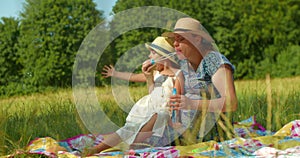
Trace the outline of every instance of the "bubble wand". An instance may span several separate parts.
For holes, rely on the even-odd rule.
[[[176,53],[176,52],[172,53],[167,54],[169,55],[163,56],[158,57],[160,58],[154,59],[150,59],[150,61],[151,65],[155,64],[155,63],[169,58],[177,54]]]

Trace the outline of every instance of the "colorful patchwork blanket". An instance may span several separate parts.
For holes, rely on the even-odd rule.
[[[171,158],[184,156],[191,157],[300,157],[300,120],[295,120],[287,124],[278,131],[274,133],[266,131],[260,124],[255,121],[255,117],[251,117],[248,119],[234,124],[235,138],[221,142],[212,141],[204,142],[187,146],[177,146],[155,147],[148,147],[140,149],[120,150],[115,151],[113,150],[107,150],[89,157],[117,157],[144,158],[149,157],[162,158],[169,157]],[[31,141],[26,148],[27,154],[39,154],[50,157],[80,157],[81,153],[85,147],[89,147],[97,144],[104,140],[105,136],[101,135],[83,134],[64,140],[58,141],[50,137],[38,138]],[[58,152],[53,152],[51,151],[60,151]]]

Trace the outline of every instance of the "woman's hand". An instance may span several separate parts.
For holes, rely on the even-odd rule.
[[[105,65],[102,70],[104,71],[100,74],[102,74],[104,78],[112,77],[114,74],[115,70],[114,66],[110,65],[109,66]]]
[[[185,109],[189,109],[191,107],[192,101],[190,99],[183,95],[171,95],[170,98],[169,102],[170,110],[176,110]]]

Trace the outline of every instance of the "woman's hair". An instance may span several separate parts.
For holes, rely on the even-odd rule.
[[[202,38],[200,45],[201,47],[202,48],[207,51],[211,50],[215,50],[213,48],[212,42],[207,41],[205,38]]]
[[[201,38],[201,40],[199,44],[199,51],[202,53],[207,53],[211,51],[219,51],[218,48],[214,42],[211,42],[207,40],[200,35],[196,35],[194,33],[193,36],[200,36]]]

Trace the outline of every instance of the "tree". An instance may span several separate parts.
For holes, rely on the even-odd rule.
[[[112,10],[116,13],[132,8],[143,6],[158,6],[171,8],[184,13],[200,21],[212,36],[215,40],[220,50],[225,56],[229,58],[236,67],[235,77],[239,79],[248,78],[260,78],[262,71],[260,62],[268,63],[263,60],[267,60],[271,64],[276,64],[278,58],[277,56],[288,47],[295,45],[299,45],[299,36],[300,32],[299,25],[299,8],[300,6],[299,1],[295,0],[279,1],[281,0],[268,0],[246,1],[242,3],[238,0],[200,0],[196,1],[186,0],[182,0],[166,1],[168,0],[138,1],[133,0],[129,1],[118,1]],[[116,44],[118,53],[130,48],[130,44],[137,43],[133,40],[142,38],[136,38],[142,33],[134,33],[121,40]],[[148,29],[148,34],[143,31],[143,39],[148,39],[160,35],[161,30],[150,34]],[[270,64],[268,67],[272,67]]]
[[[140,50],[140,54],[143,54],[143,56],[130,56],[129,54],[127,59],[124,59],[127,52],[131,50],[134,46],[143,45],[144,43],[153,41],[156,37],[167,31],[173,30],[174,25],[177,19],[181,17],[190,16],[194,17],[198,19],[204,19],[203,22],[207,22],[209,18],[204,18],[211,15],[203,13],[209,13],[209,9],[208,5],[209,0],[202,0],[194,2],[190,0],[186,1],[180,0],[171,1],[167,0],[139,1],[132,0],[130,1],[117,1],[115,6],[113,8],[113,12],[118,15],[119,14],[125,14],[129,12],[136,12],[134,16],[127,17],[125,16],[117,17],[115,16],[112,21],[110,27],[114,30],[121,30],[125,27],[132,26],[149,26],[139,28],[125,32],[120,33],[120,35],[113,43],[115,51],[114,53],[115,57],[115,63],[120,57],[129,62],[121,66],[119,70],[126,70],[126,68],[135,68],[139,71],[139,67],[143,63],[140,61],[147,59],[148,50]],[[157,8],[151,8],[154,6],[166,7],[162,11]],[[163,26],[162,28],[152,27],[150,26]],[[137,7],[142,7],[142,9],[137,9]],[[111,33],[116,35],[116,32]],[[207,24],[208,28],[211,27]],[[161,23],[165,22],[165,24]]]
[[[26,0],[24,7],[24,12],[21,13],[21,17],[20,36],[18,48],[18,53],[20,56],[20,62],[24,68],[22,70],[24,82],[28,88],[35,87],[45,87],[49,86],[58,87],[70,86],[72,79],[72,69],[76,53],[85,37],[102,19],[103,12],[98,11],[95,7],[97,5],[91,0],[62,0],[58,1],[52,0]]]
[[[115,15],[110,23],[111,35],[112,37],[116,37],[112,43],[111,42],[113,52],[104,52],[109,53],[114,56],[111,64],[116,65],[116,69],[122,71],[131,71],[140,72],[141,65],[144,60],[146,60],[149,52],[144,45],[146,42],[150,42],[154,40],[158,35],[162,34],[165,30],[161,28],[151,27],[157,25],[158,20],[163,20],[161,19],[166,18],[165,22],[168,20],[167,15],[163,15],[166,17],[161,17],[157,20],[153,20],[153,18],[156,18],[159,13],[155,15],[150,13],[157,9],[149,7],[141,8],[137,8],[151,5],[154,1],[123,1],[117,3],[114,7],[114,12],[118,15]],[[98,70],[102,69],[103,64],[102,63],[98,65]],[[120,12],[124,10],[126,12]],[[131,9],[132,10],[126,10]]]
[[[18,61],[17,49],[16,46],[18,41],[19,33],[19,20],[17,20],[13,18],[9,18],[3,17],[0,22],[0,66],[1,64],[0,71],[0,95],[5,93],[5,91],[7,92],[8,87],[13,87],[15,88],[13,83],[15,83],[19,81],[21,76],[21,72],[20,72],[22,67]]]
[[[237,68],[235,75],[238,79],[249,78],[260,78],[265,76],[266,70],[271,70],[272,65],[276,64],[277,56],[287,49],[287,47],[294,45],[299,45],[299,23],[299,11],[299,2],[291,0],[290,1],[270,0],[246,1],[240,4],[238,0],[226,1],[215,1],[217,8],[213,17],[212,22],[216,29],[215,38],[218,43],[221,50],[234,64]],[[270,64],[262,67],[262,64],[266,64]]]

